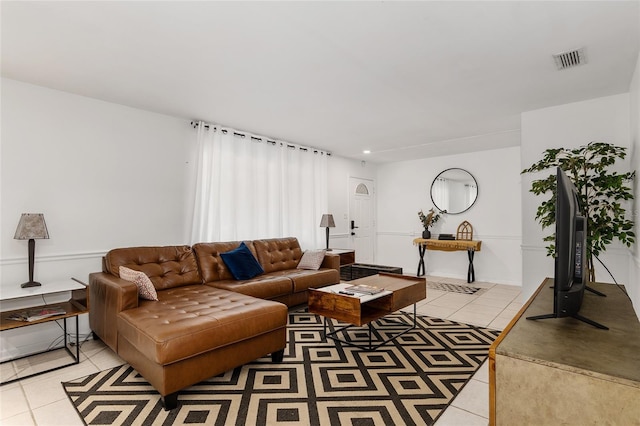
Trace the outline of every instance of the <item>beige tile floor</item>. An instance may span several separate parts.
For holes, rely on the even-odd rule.
[[[79,426],[83,424],[63,390],[61,382],[78,378],[123,364],[123,361],[101,342],[89,340],[81,345],[81,360],[79,364],[0,387],[0,424],[6,426],[50,425]],[[417,305],[417,313],[495,329],[502,330],[519,310],[522,304],[519,287],[508,286],[489,283],[475,282],[473,286],[486,289],[479,295],[467,295],[430,289],[427,292],[427,299]],[[437,422],[435,426],[463,425],[468,426],[488,424],[488,369],[486,361]],[[40,368],[59,359],[63,351],[3,364],[0,373],[2,380],[6,380],[17,370],[24,373],[36,365]],[[428,281],[438,281],[466,285],[465,281],[447,278],[427,277]]]
[[[421,314],[489,328],[502,331],[523,305],[520,287],[511,286],[482,282],[473,282],[471,286],[482,288],[479,294],[470,295],[427,289],[427,299],[417,305],[417,313]],[[489,387],[488,365],[486,361],[434,425],[439,426],[464,426],[487,425],[489,414]],[[467,285],[466,281],[457,279],[433,277],[427,277],[427,282],[441,282],[454,284]]]

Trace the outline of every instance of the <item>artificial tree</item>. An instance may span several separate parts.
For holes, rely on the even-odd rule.
[[[635,235],[633,231],[634,221],[625,216],[626,211],[622,203],[633,198],[633,193],[627,184],[635,178],[635,172],[618,173],[609,169],[617,160],[626,158],[626,148],[603,142],[590,142],[589,144],[573,149],[558,148],[545,150],[543,158],[520,173],[540,172],[552,168],[559,167],[570,177],[580,194],[580,203],[583,216],[587,218],[587,264],[589,275],[589,281],[595,281],[594,257],[605,251],[614,238],[629,247],[635,242]],[[556,178],[555,173],[545,178],[534,180],[530,192],[538,195],[551,193],[551,198],[544,201],[538,206],[535,218],[541,224],[543,229],[555,224],[555,206]],[[547,255],[555,255],[555,245],[551,242],[547,247]],[[555,241],[555,234],[544,237],[545,241]]]

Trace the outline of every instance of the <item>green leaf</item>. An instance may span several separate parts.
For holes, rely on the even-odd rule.
[[[634,198],[631,188],[636,175],[635,171],[622,172],[610,170],[617,161],[625,158],[627,148],[600,141],[591,141],[586,145],[571,149],[559,148],[548,149],[543,152],[542,159],[523,170],[521,174],[538,172],[559,167],[572,179],[580,195],[581,212],[587,219],[587,256],[588,265],[593,266],[592,256],[601,254],[615,239],[628,246],[635,243],[634,221],[626,217],[626,203]],[[555,226],[555,194],[556,176],[553,172],[548,177],[534,180],[529,191],[538,196],[546,194],[552,196],[542,201],[536,211],[535,219],[544,228]],[[548,255],[555,254],[555,235],[543,237],[543,241],[550,242],[547,246]]]

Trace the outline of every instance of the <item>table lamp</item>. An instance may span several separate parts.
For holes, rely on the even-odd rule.
[[[335,227],[335,224],[334,219],[332,214],[323,214],[321,220],[320,227],[325,227],[326,229],[326,250],[329,251],[329,236],[330,232],[328,228]]]
[[[37,213],[22,213],[14,238],[18,240],[24,240],[28,239],[29,267],[29,281],[21,285],[22,288],[40,286],[42,284],[33,280],[34,272],[35,239],[49,239],[49,236],[43,214]]]

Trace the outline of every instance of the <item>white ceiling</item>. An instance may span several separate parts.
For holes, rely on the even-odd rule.
[[[357,2],[1,2],[1,72],[5,77],[174,116],[199,119],[299,144],[327,149],[338,155],[376,162],[385,162],[519,145],[520,112],[628,91],[638,54],[640,37],[640,1],[633,1]],[[557,72],[551,54],[585,46],[588,64]]]

